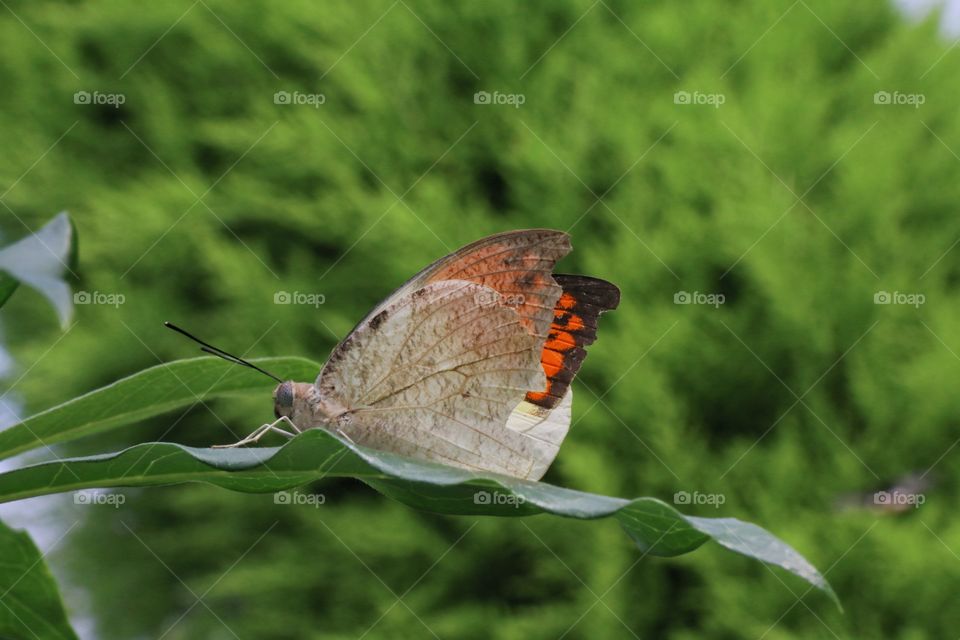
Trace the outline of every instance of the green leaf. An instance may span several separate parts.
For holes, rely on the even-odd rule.
[[[26,419],[22,422],[0,432],[0,460],[40,446],[46,446],[115,428],[191,404],[209,397],[271,391],[276,382],[260,373],[211,356],[176,361],[152,367]],[[267,358],[253,361],[266,370],[285,379],[312,381],[320,370],[320,365],[303,358]],[[268,394],[263,400],[268,406],[270,401]]]
[[[354,445],[323,429],[312,429],[278,448],[198,449],[171,443],[143,443],[117,453],[43,463],[0,474],[0,502],[93,487],[135,487],[199,481],[239,492],[275,492],[324,478],[351,477],[360,479],[382,493],[414,508],[447,514],[505,516],[525,516],[544,513],[576,519],[615,518],[643,551],[658,556],[674,556],[692,551],[712,538],[730,550],[785,568],[827,593],[839,605],[836,596],[822,575],[796,551],[760,527],[731,518],[700,518],[685,516],[663,502],[649,497],[630,500],[596,495],[489,473],[476,473],[432,463],[422,462]]]
[[[132,487],[201,482],[240,492],[273,492],[292,488],[327,477],[357,477],[383,494],[415,508],[447,514],[513,517],[545,513],[576,519],[615,518],[643,551],[660,557],[689,553],[712,538],[728,549],[786,569],[824,591],[839,605],[836,596],[822,575],[793,549],[760,527],[731,518],[700,518],[683,515],[671,506],[654,498],[624,499],[597,495],[490,473],[476,473],[357,446],[319,428],[303,433],[280,448],[210,449],[193,448],[171,443],[143,443],[117,453],[37,464],[0,474],[0,502],[86,488]],[[270,391],[275,382],[259,373],[210,356],[158,365],[36,415],[0,433],[0,457],[126,425],[209,397]],[[302,358],[269,358],[253,361],[286,380],[313,380],[321,366]]]
[[[48,299],[56,310],[62,326],[66,327],[73,313],[72,299],[69,285],[63,279],[64,273],[71,270],[76,263],[76,233],[68,215],[64,212],[59,214],[38,231],[0,250],[0,275],[4,276],[0,281],[0,306],[9,298],[18,283],[23,283],[35,289]],[[13,280],[13,285],[9,284],[8,280]]]
[[[0,521],[0,637],[47,640],[52,639],[76,640],[76,636],[69,623],[56,585],[39,551],[27,533],[22,531],[14,531]]]
[[[0,271],[0,307],[2,307],[12,295],[19,285],[19,281]]]

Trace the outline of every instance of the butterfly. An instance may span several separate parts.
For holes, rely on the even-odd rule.
[[[531,480],[539,480],[554,460],[571,424],[572,382],[584,361],[587,347],[596,339],[599,314],[619,306],[620,290],[609,282],[588,276],[552,274],[555,263],[572,249],[567,233],[545,229],[509,231],[484,238],[428,265],[377,306],[335,347],[315,382],[280,381],[273,393],[276,422],[264,425],[233,446],[251,444],[272,431],[291,437],[310,428],[325,428],[359,445],[475,471],[488,471]],[[225,353],[213,347],[204,350],[224,357]],[[235,362],[253,366],[226,353]]]

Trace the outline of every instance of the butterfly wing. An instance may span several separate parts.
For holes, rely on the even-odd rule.
[[[343,431],[366,445],[473,469],[490,470],[538,480],[553,461],[570,425],[572,394],[567,388],[586,356],[583,347],[595,340],[597,315],[604,310],[616,307],[620,295],[616,287],[601,280],[579,276],[551,276],[554,263],[570,251],[569,235],[559,231],[536,229],[500,233],[475,242],[427,266],[367,315],[335,350],[316,383],[322,394],[350,408],[352,424]],[[407,353],[418,340],[416,333],[425,329],[413,320],[427,311],[422,307],[426,300],[443,300],[446,310],[437,312],[425,325],[437,330],[438,323],[460,321],[447,317],[452,311],[466,317],[469,306],[485,308],[488,314],[474,317],[471,322],[490,322],[490,314],[514,318],[502,326],[478,324],[475,329],[495,343],[519,324],[532,339],[541,374],[518,395],[516,386],[530,370],[487,371],[481,363],[494,364],[509,357],[479,349],[485,359],[471,365],[476,384],[504,384],[500,389],[485,388],[484,395],[431,395],[449,390],[449,374],[432,370],[436,360],[418,360],[410,371],[389,373],[410,360]],[[435,348],[454,354],[467,347],[462,335]],[[445,288],[466,282],[481,286],[461,295]],[[423,375],[423,379],[401,390],[392,385],[410,376]],[[403,404],[417,396],[427,399],[425,409],[421,403]],[[508,343],[515,346],[521,338],[511,333]],[[352,392],[373,385],[363,396]],[[428,287],[442,283],[444,291]],[[474,300],[459,299],[468,292]]]
[[[520,433],[528,438],[537,442],[537,450],[538,456],[528,478],[534,480],[541,479],[555,459],[571,425],[572,411],[572,389],[568,389],[559,403],[549,410],[524,400],[517,406],[508,418],[506,425],[507,429]]]
[[[615,285],[603,280],[586,276],[557,274],[554,278],[564,291],[556,303],[548,336],[543,349],[541,360],[547,379],[546,387],[541,391],[532,391],[526,395],[526,401],[550,410],[560,402],[583,363],[586,356],[586,347],[596,340],[599,315],[618,306],[621,292]]]
[[[404,296],[430,283],[446,280],[461,280],[483,285],[492,289],[504,297],[504,303],[514,308],[520,314],[523,327],[544,340],[552,320],[554,307],[562,291],[551,275],[555,263],[571,250],[569,236],[564,232],[546,229],[530,229],[511,231],[492,235],[470,244],[424,268],[369,314],[357,327],[377,314],[396,297]]]
[[[541,365],[546,375],[546,384],[537,391],[529,391],[508,418],[507,427],[540,442],[537,470],[540,478],[553,461],[569,429],[571,421],[572,389],[570,385],[586,357],[585,347],[595,342],[599,315],[605,311],[614,309],[619,305],[620,293],[616,286],[603,280],[586,276],[557,274],[553,277],[563,289],[563,293],[557,302],[548,338],[545,342],[541,354]]]
[[[340,344],[318,377],[317,386],[322,398],[342,406],[344,412],[331,424],[359,444],[470,469],[492,471],[523,478],[531,477],[541,466],[543,444],[537,439],[506,427],[507,419],[529,389],[544,387],[545,379],[540,360],[542,341],[524,327],[524,319],[516,309],[497,302],[488,286],[457,280],[436,282],[393,297]]]

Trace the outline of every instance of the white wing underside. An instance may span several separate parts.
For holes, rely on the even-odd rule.
[[[570,428],[572,411],[572,388],[568,388],[562,400],[552,409],[548,410],[526,401],[522,401],[509,416],[506,426],[510,429],[516,431],[537,442],[539,456],[536,465],[526,479],[538,480],[544,475],[558,453],[560,447]]]
[[[531,334],[515,309],[498,303],[489,286],[447,279],[398,296],[359,326],[338,349],[315,381],[321,396],[342,405],[347,410],[333,424],[358,444],[473,470],[491,471],[522,478],[539,479],[555,457],[570,422],[570,393],[550,414],[522,400],[527,390],[544,388],[545,378],[540,361],[543,339]]]

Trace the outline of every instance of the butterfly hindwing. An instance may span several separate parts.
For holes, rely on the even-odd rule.
[[[560,402],[583,363],[586,356],[586,347],[596,340],[599,314],[618,307],[620,296],[619,290],[615,285],[600,279],[586,276],[557,274],[554,278],[564,291],[556,303],[548,336],[544,344],[541,360],[547,379],[546,386],[526,394],[526,401],[550,410]]]
[[[505,427],[508,418],[528,389],[544,385],[544,375],[540,363],[540,340],[527,331],[517,310],[490,300],[491,288],[465,281],[440,281],[395,298],[363,323],[342,343],[321,372],[317,384],[321,395],[342,405],[346,411],[337,421],[336,427],[359,444],[462,467],[492,471],[527,478],[540,458],[538,441]]]
[[[585,348],[596,339],[598,316],[604,311],[616,308],[619,302],[619,290],[615,285],[599,279],[583,276],[558,274],[554,277],[564,290],[557,302],[548,338],[545,342],[541,354],[541,364],[547,377],[546,385],[538,387],[539,391],[529,391],[509,417],[507,427],[539,442],[541,456],[534,474],[540,478],[552,463],[570,427],[573,389],[569,386],[586,357]]]

